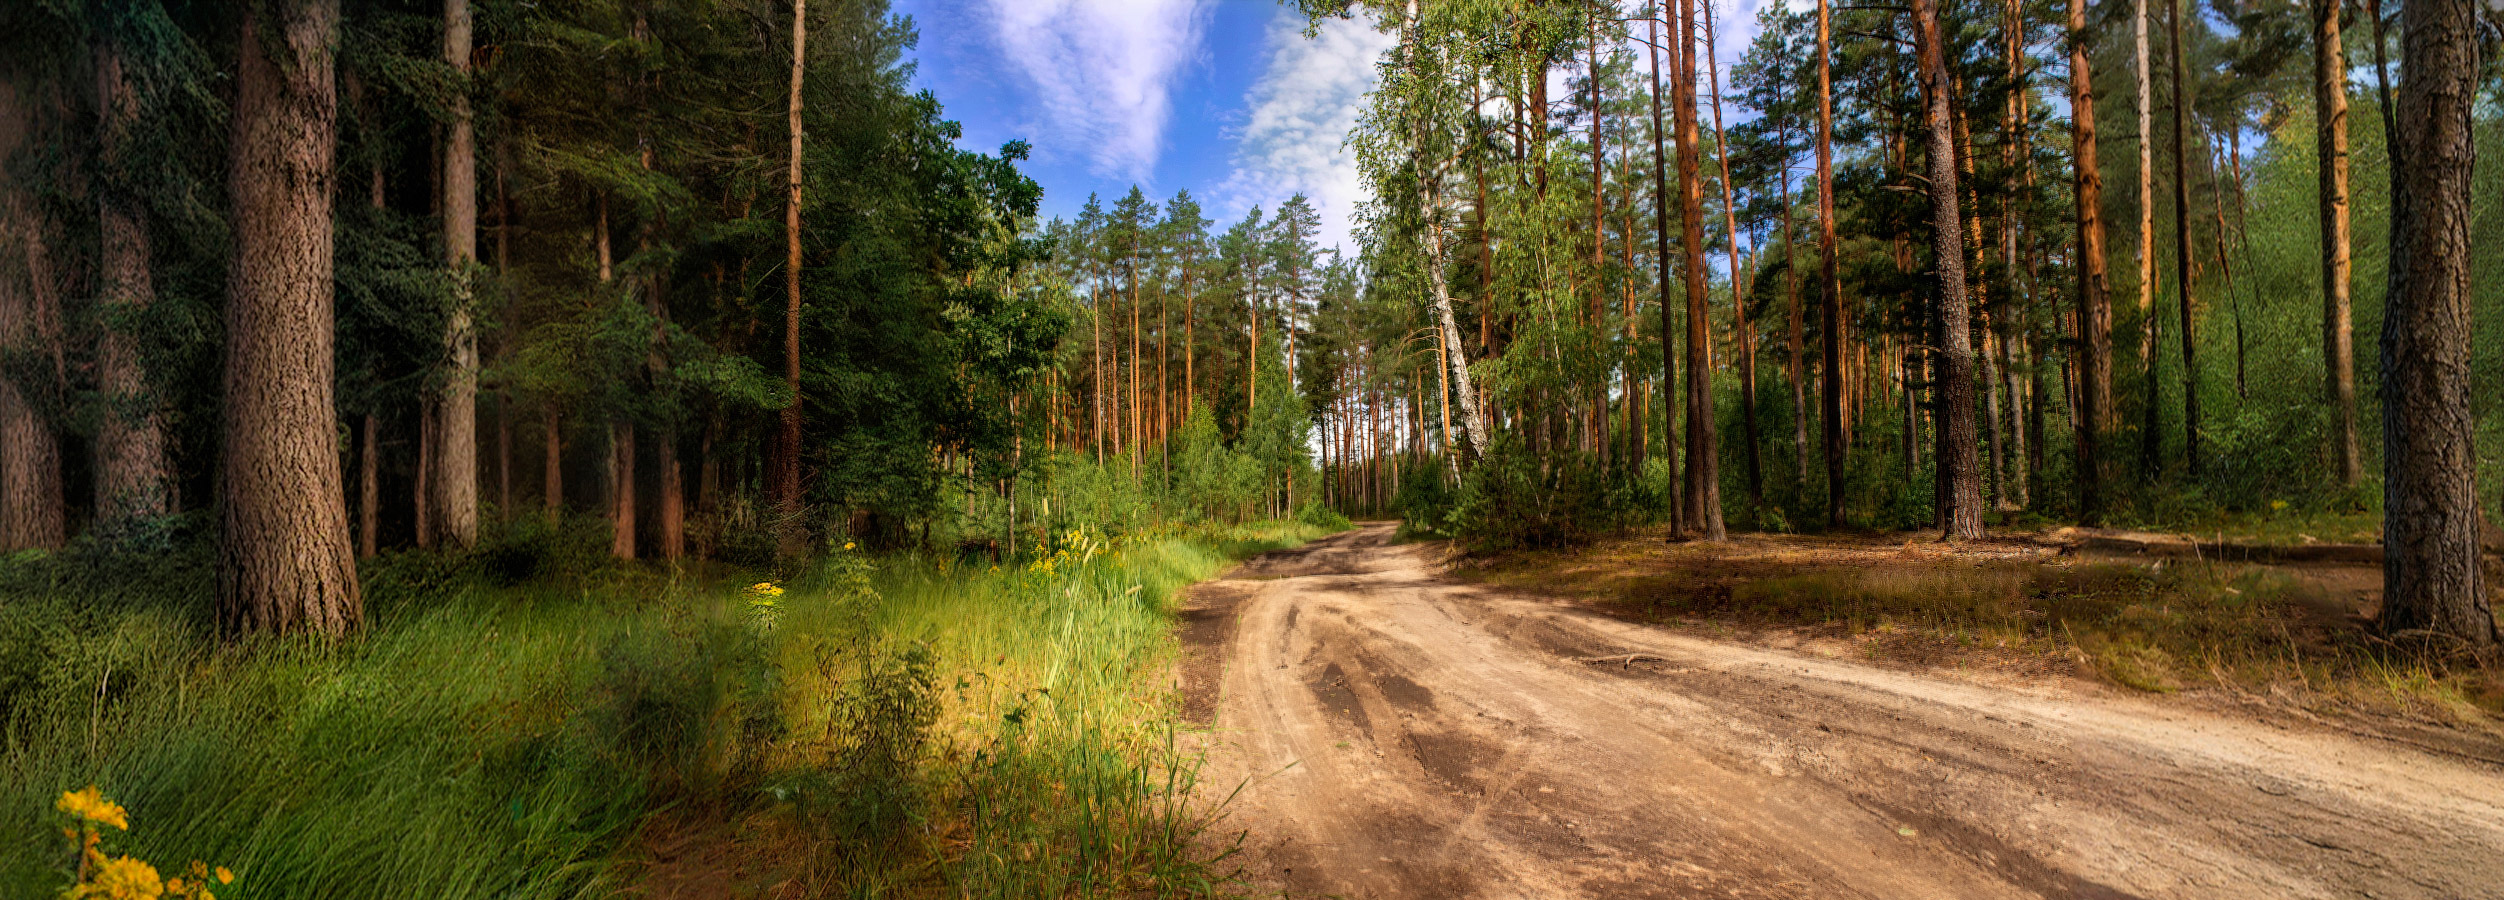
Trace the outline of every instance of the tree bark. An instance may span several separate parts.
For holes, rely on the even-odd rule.
[[[172,476],[158,397],[150,385],[132,323],[155,301],[148,219],[139,202],[116,182],[132,177],[140,162],[130,157],[126,143],[142,112],[125,73],[121,44],[107,39],[96,53],[100,164],[108,176],[99,190],[98,213],[103,328],[97,345],[96,380],[105,407],[96,436],[95,504],[98,523],[104,525],[163,515],[174,507]]]
[[[1656,266],[1662,350],[1663,455],[1674,476],[1679,473],[1680,454],[1675,423],[1677,417],[1670,398],[1677,389],[1678,355],[1673,338],[1678,333],[1669,299],[1672,275],[1669,230],[1671,226],[1669,185],[1665,146],[1667,129],[1662,112],[1663,87],[1660,76],[1662,39],[1655,19],[1647,24],[1652,81],[1651,99],[1656,245]],[[1690,525],[1680,479],[1673,476],[1670,509],[1670,529],[1673,534],[1684,534]]]
[[[1805,380],[1805,312],[1798,286],[1796,234],[1793,218],[1793,198],[1790,188],[1792,150],[1788,146],[1787,123],[1780,134],[1784,155],[1780,170],[1780,189],[1787,316],[1787,374],[1793,396],[1794,429],[1793,442],[1796,467],[1798,496],[1805,497],[1811,480],[1808,398]]]
[[[2475,0],[2412,0],[2403,6],[2403,76],[2398,100],[2389,280],[2381,345],[2381,394],[2385,440],[2385,597],[2379,624],[2393,636],[2425,631],[2481,650],[2498,642],[2497,628],[2483,585],[2475,479],[2477,456],[2471,401],[2471,322],[2473,117],[2479,74]]]
[[[1685,247],[1684,282],[1687,317],[1688,515],[1707,541],[1726,540],[1719,490],[1717,425],[1711,394],[1708,270],[1703,243],[1701,178],[1699,173],[1700,135],[1696,97],[1696,44],[1695,0],[1679,0],[1679,63],[1675,70],[1678,165],[1682,204],[1681,229]]]
[[[612,531],[611,556],[620,559],[635,559],[637,554],[636,523],[636,438],[634,424],[615,420],[610,427],[609,466],[610,507]]]
[[[803,147],[802,94],[806,63],[806,0],[794,0],[790,88],[787,113],[788,133],[785,278],[786,294],[784,349],[786,385],[791,398],[780,416],[781,463],[776,493],[780,522],[779,552],[785,556],[797,556],[804,550],[805,530],[801,522],[801,447],[800,323],[802,258],[801,217],[803,186]]]
[[[1926,87],[1930,191],[1941,303],[1941,357],[1945,370],[1939,399],[1942,453],[1939,460],[1948,491],[1945,536],[1953,541],[1982,538],[1982,499],[1974,417],[1975,360],[1970,335],[1971,312],[1968,303],[1957,163],[1952,119],[1949,77],[1944,64],[1938,0],[1915,0],[1915,13],[1921,34],[1921,64]]]
[[[2353,488],[2362,479],[2354,363],[2354,339],[2351,310],[2352,271],[2349,211],[2346,59],[2342,45],[2340,0],[2312,0],[2319,203],[2323,301],[2323,347],[2326,399],[2330,409],[2330,438],[2333,470],[2341,485]]]
[[[229,268],[220,499],[219,619],[223,629],[234,632],[307,632],[336,637],[355,629],[362,621],[361,595],[351,554],[334,422],[331,205],[336,118],[332,52],[339,18],[337,0],[286,0],[268,5],[275,21],[263,30],[259,9],[241,17],[229,168],[233,258]]]
[[[478,355],[474,322],[476,246],[476,186],[474,132],[468,97],[472,31],[468,0],[444,0],[444,58],[456,76],[442,158],[441,202],[445,256],[454,292],[446,327],[445,381],[429,412],[435,426],[428,503],[435,542],[463,549],[475,545],[478,531],[478,480],[476,422]]]
[[[60,546],[65,539],[59,437],[42,410],[42,398],[58,386],[21,369],[0,378],[0,551]],[[56,226],[27,185],[14,179],[0,180],[0,246],[16,258],[0,261],[0,350],[22,358],[49,354],[46,347],[59,339],[54,324],[60,290],[53,251],[58,238]],[[32,134],[38,101],[23,94],[23,84],[0,81],[0,161],[15,156],[26,136]]]
[[[2191,247],[2189,227],[2189,112],[2186,83],[2189,77],[2184,57],[2181,0],[2168,0],[2169,47],[2173,69],[2172,92],[2173,107],[2174,217],[2175,266],[2183,366],[2185,453],[2186,469],[2195,480],[2203,473],[2200,447],[2201,409],[2199,393],[2199,372],[2191,271]]]
[[[2140,318],[2140,360],[2145,369],[2142,381],[2141,471],[2146,479],[2161,473],[2161,444],[2158,334],[2162,322],[2153,304],[2156,291],[2153,128],[2151,51],[2147,30],[2147,0],[2132,0],[2137,125],[2136,143],[2138,158],[2137,183],[2138,197],[2135,257]]]
[[[358,557],[369,558],[378,554],[380,520],[379,433],[379,418],[369,412],[362,419],[358,465],[359,479],[359,502]]]
[[[1445,272],[1446,258],[1442,226],[1441,171],[1425,158],[1426,119],[1421,114],[1417,121],[1416,165],[1428,246],[1427,270],[1432,302],[1452,381],[1461,403],[1465,446],[1472,461],[1483,457],[1489,446],[1486,421],[1478,404],[1453,310]],[[1422,84],[1424,71],[1420,58],[1424,52],[1417,0],[1409,0],[1404,11],[1404,39],[1409,43],[1408,56],[1412,77]],[[1257,328],[1257,306],[1253,318]]]
[[[2102,185],[2094,117],[2094,98],[2085,0],[2070,0],[2068,28],[2071,77],[2071,107],[2073,124],[2075,209],[2077,218],[2077,270],[2079,425],[2075,441],[2081,522],[2100,523],[2103,509],[2103,477],[2102,440],[2109,431],[2112,406],[2111,373],[2111,308],[2106,269],[2107,255],[2102,214]]]
[[[1844,525],[1845,468],[1846,464],[1843,389],[1843,328],[1832,171],[1831,23],[1828,0],[1817,0],[1817,34],[1818,123],[1816,145],[1817,192],[1819,211],[1820,277],[1823,366],[1823,444],[1827,481],[1827,515],[1829,528]]]

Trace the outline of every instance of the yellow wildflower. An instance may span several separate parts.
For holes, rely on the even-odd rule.
[[[113,826],[118,829],[127,831],[129,827],[125,808],[103,797],[98,787],[91,785],[83,790],[74,792],[65,792],[56,804],[57,810],[81,819]]]
[[[106,900],[154,900],[164,894],[166,886],[161,881],[157,870],[146,862],[129,857],[115,857],[104,862],[93,875],[90,882],[75,889],[76,896],[84,898],[102,898]]]
[[[2288,504],[2286,500],[2273,500],[2270,504],[2272,511],[2283,510],[2287,508]]]
[[[227,867],[219,866],[214,869],[215,876],[220,884],[231,884],[235,876]]]
[[[847,541],[844,545],[844,549],[848,551],[855,549],[855,543]]]

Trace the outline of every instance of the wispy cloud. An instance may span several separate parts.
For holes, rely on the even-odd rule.
[[[1213,0],[984,0],[995,41],[1005,61],[1027,81],[1037,105],[1029,125],[1038,131],[1040,153],[1080,153],[1098,176],[1146,180],[1162,152],[1173,81],[1198,52]]]
[[[1255,204],[1272,205],[1295,193],[1304,193],[1315,205],[1324,223],[1320,243],[1355,251],[1350,235],[1356,208],[1367,196],[1354,156],[1343,145],[1377,79],[1376,62],[1394,39],[1360,21],[1331,20],[1310,40],[1302,34],[1302,18],[1283,11],[1270,26],[1272,57],[1266,71],[1247,93],[1245,121],[1238,134],[1234,172],[1214,193],[1220,204],[1238,211]]]

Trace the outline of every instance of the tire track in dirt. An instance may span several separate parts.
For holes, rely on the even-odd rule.
[[[2504,775],[2494,768],[2338,734],[2299,731],[2056,686],[1994,686],[1698,639],[1440,578],[1422,548],[1391,544],[1391,527],[1376,525],[1252,560],[1194,591],[1186,611],[1183,693],[1186,716],[1207,725],[1202,791],[1213,801],[1240,787],[1221,830],[1246,833],[1241,859],[1255,885],[1292,894],[1358,897],[2309,897],[2449,898],[2485,896],[2504,846]]]

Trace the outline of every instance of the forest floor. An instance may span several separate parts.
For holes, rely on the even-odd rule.
[[[2504,745],[2490,721],[2483,672],[2400,664],[2343,634],[2374,598],[2353,564],[2263,567],[2147,560],[2092,561],[2057,541],[2010,541],[1954,548],[1900,537],[1742,538],[1720,545],[1669,545],[1645,534],[1572,552],[1456,560],[1443,544],[1399,544],[1390,525],[1376,525],[1253,560],[1193,590],[1185,607],[1184,716],[1207,726],[1202,794],[1228,803],[1217,832],[1239,836],[1243,875],[1265,892],[1356,897],[2462,897],[2479,895],[2504,844]]]

